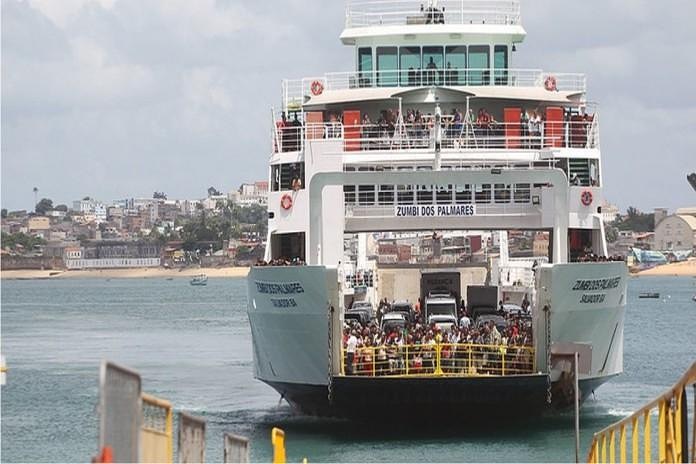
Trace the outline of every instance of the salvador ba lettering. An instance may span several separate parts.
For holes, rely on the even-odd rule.
[[[284,309],[298,307],[298,303],[291,295],[303,294],[305,291],[302,285],[298,282],[271,282],[255,281],[256,289],[261,294],[274,295],[277,297],[271,297],[270,301],[273,307]]]
[[[589,292],[593,292],[605,290],[617,289],[621,281],[621,277],[620,276],[602,279],[577,279],[572,288],[573,291]],[[605,293],[583,293],[578,301],[582,304],[600,304],[605,302],[607,294]]]

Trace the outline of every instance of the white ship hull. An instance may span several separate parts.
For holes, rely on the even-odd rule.
[[[330,306],[338,307],[337,271],[320,266],[274,267],[252,268],[248,278],[249,318],[252,332],[255,376],[273,387],[294,406],[306,413],[324,415],[351,416],[356,412],[346,405],[346,397],[350,397],[351,403],[382,401],[408,404],[417,408],[421,399],[424,412],[435,402],[452,409],[488,408],[492,404],[543,411],[547,407],[546,328],[544,306],[551,307],[551,338],[549,342],[554,359],[570,349],[580,350],[581,368],[580,379],[583,399],[605,381],[622,372],[623,332],[627,271],[624,263],[587,263],[543,266],[538,272],[539,299],[534,321],[539,373],[531,376],[424,379],[351,378],[330,374],[336,371],[336,360],[330,357]],[[551,381],[560,383],[563,364],[552,359]],[[568,402],[560,395],[553,403],[562,405]]]

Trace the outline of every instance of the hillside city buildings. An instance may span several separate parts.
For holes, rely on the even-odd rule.
[[[183,240],[164,241],[160,238],[170,236],[172,231],[182,230],[182,224],[204,213],[211,217],[223,214],[223,208],[259,206],[265,210],[267,203],[268,181],[243,184],[237,189],[225,194],[214,193],[202,199],[169,199],[163,194],[153,198],[128,198],[105,202],[88,197],[72,202],[72,207],[49,210],[42,215],[24,211],[4,212],[2,220],[3,243],[2,250],[2,268],[60,268],[71,269],[168,266],[195,262],[200,263],[206,259],[212,263],[229,264],[231,259],[237,258],[238,250],[263,249],[263,238],[260,234],[244,233],[242,239],[228,238],[215,257],[209,248],[198,252],[195,257],[183,249]],[[20,243],[6,244],[10,236],[21,234],[40,239],[40,244],[28,249]],[[243,229],[252,232],[256,224],[250,224]],[[256,259],[258,252],[246,258]]]

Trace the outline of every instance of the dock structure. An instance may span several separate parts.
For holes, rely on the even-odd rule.
[[[696,361],[675,385],[661,395],[645,405],[629,416],[605,428],[594,434],[587,461],[591,463],[600,463],[653,462],[666,463],[673,462],[692,463],[696,462]],[[693,399],[690,406],[687,401],[690,388],[693,392]],[[657,418],[657,434],[653,423],[655,414]],[[657,448],[657,460],[655,460],[654,448]],[[617,439],[619,455],[617,455]]]

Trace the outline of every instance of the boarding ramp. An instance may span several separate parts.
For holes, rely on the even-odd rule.
[[[107,456],[114,462],[139,462],[141,418],[141,376],[136,372],[111,362],[104,362],[101,367],[99,384],[100,388],[99,410],[100,414],[99,437],[99,448],[101,456]]]
[[[249,463],[249,440],[244,437],[228,433],[224,433],[224,463]]]
[[[179,418],[178,440],[179,458],[179,463],[198,463],[205,462],[205,432],[206,424],[204,420],[184,413],[180,413]]]
[[[625,463],[630,461],[634,463],[643,462],[657,462],[661,463],[672,462],[696,462],[696,412],[694,406],[696,402],[696,361],[679,381],[670,389],[629,416],[609,426],[594,434],[587,460],[591,463]],[[689,407],[687,399],[691,391],[693,399]],[[657,461],[654,451],[657,447]],[[618,461],[617,458],[617,438],[618,440]]]
[[[173,409],[170,402],[142,392],[142,414],[141,443],[141,461],[151,463],[168,463],[173,462]]]

